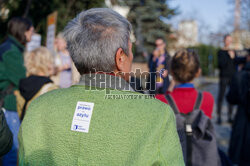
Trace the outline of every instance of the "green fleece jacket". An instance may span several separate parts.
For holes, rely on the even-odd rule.
[[[0,45],[0,91],[2,91],[8,88],[11,83],[13,86],[13,91],[17,89],[18,89],[20,79],[25,78],[26,76],[26,70],[24,66],[24,62],[23,57],[24,46],[18,42],[15,38],[9,35],[6,41]],[[12,111],[16,111],[16,99],[15,95],[12,93],[4,97],[4,105],[3,107],[7,110]],[[0,98],[2,98],[1,94]]]
[[[147,96],[134,92],[115,89],[107,89],[95,87],[95,91],[88,86],[84,85],[76,85],[66,89],[55,90],[39,97],[32,102],[28,109],[21,126],[19,133],[19,165],[103,165],[133,165],[137,166],[158,165],[180,166],[184,165],[182,153],[176,129],[175,118],[174,114],[169,106],[155,99],[151,99]],[[94,103],[90,124],[88,132],[83,132],[73,131],[71,126],[78,101],[85,102]]]

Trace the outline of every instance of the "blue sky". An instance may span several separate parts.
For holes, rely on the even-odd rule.
[[[169,4],[170,7],[179,7],[179,11],[182,12],[177,16],[171,19],[170,22],[171,23],[176,27],[177,27],[178,22],[184,19],[193,19],[191,18],[197,19],[199,23],[197,24],[206,24],[206,25],[211,32],[217,32],[222,26],[226,24],[229,20],[233,22],[234,11],[234,4],[230,4],[229,1],[231,0],[169,0],[168,4]],[[231,28],[233,27],[228,27]]]

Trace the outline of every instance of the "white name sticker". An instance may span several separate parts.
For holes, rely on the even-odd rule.
[[[77,103],[73,119],[71,127],[71,130],[74,131],[83,132],[88,133],[91,119],[92,114],[94,105],[94,103],[84,102],[79,102],[81,101],[77,102]]]

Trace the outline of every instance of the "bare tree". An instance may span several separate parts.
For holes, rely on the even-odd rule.
[[[250,0],[240,0],[242,1],[241,4],[241,12],[242,12],[241,16],[243,24],[243,28],[249,31],[250,31]]]
[[[250,31],[250,0],[240,0],[240,4],[239,3],[240,7],[239,9],[240,11],[240,17],[239,19],[240,29],[244,29]],[[237,7],[235,5],[237,1],[239,1],[239,0],[232,0],[228,0],[228,3],[232,5],[233,8]]]
[[[27,17],[30,9],[31,3],[32,5],[32,0],[28,0],[25,11],[23,15],[23,17]]]

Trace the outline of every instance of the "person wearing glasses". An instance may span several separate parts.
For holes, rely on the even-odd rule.
[[[150,71],[149,78],[149,84],[146,85],[148,85],[147,88],[148,89],[150,94],[155,94],[159,93],[162,94],[166,92],[170,84],[169,78],[168,74],[170,57],[166,49],[166,44],[163,38],[158,38],[155,42],[156,47],[153,53],[150,57],[149,62],[149,73]]]

